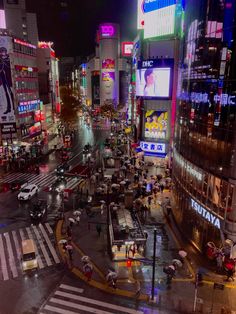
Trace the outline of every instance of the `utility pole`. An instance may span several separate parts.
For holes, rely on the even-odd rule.
[[[154,235],[153,250],[153,259],[152,276],[152,283],[151,298],[152,302],[154,300],[154,296],[155,280],[155,268],[156,264],[155,266],[156,258],[156,242],[157,234],[157,230],[155,227],[154,231]]]

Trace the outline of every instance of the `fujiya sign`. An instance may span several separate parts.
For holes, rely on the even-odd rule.
[[[217,228],[220,229],[220,219],[212,213],[210,212],[195,201],[196,200],[191,199],[191,207],[202,217],[207,221],[213,225]]]

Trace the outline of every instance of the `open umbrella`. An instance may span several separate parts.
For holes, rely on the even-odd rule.
[[[82,262],[85,263],[89,262],[90,260],[89,256],[83,256],[81,259]]]
[[[105,201],[104,200],[100,200],[100,203],[105,204]]]
[[[177,267],[181,268],[183,265],[181,261],[177,259],[173,259],[172,262],[172,264],[177,266]]]
[[[117,276],[116,272],[114,272],[110,271],[107,275],[106,277],[107,281],[116,279],[117,277]]]
[[[172,265],[168,266],[163,267],[163,272],[168,275],[172,275],[173,276],[175,272],[175,269],[173,265]],[[170,266],[173,266],[173,268],[171,267]]]
[[[57,243],[62,244],[67,243],[67,240],[66,239],[62,239]]]
[[[73,250],[73,246],[71,245],[66,245],[66,249],[69,250]]]
[[[81,215],[81,211],[77,210],[73,212],[73,215],[77,216]]]
[[[180,257],[185,258],[187,256],[187,252],[183,251],[185,250],[181,250],[178,252]]]
[[[71,217],[67,219],[69,220],[67,221],[69,221],[73,223],[75,223],[75,219]]]

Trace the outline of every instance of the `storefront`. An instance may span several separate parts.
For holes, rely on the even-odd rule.
[[[207,242],[211,241],[220,246],[228,236],[226,229],[227,223],[235,221],[232,201],[235,197],[235,186],[231,183],[202,170],[185,159],[174,150],[173,163],[173,180],[174,186],[173,190],[177,207],[173,206],[173,213],[178,224],[187,236],[190,241],[194,244],[196,248],[203,252],[205,250]]]

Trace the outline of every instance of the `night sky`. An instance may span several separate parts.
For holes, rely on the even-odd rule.
[[[112,22],[119,23],[121,28],[121,36],[122,40],[133,40],[137,32],[136,24],[136,12],[137,0],[37,0],[27,0],[27,10],[37,14],[38,21],[39,39],[47,41],[53,41],[57,56],[80,56],[84,57],[93,53],[95,45],[95,35],[98,24],[102,22]]]

